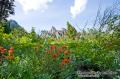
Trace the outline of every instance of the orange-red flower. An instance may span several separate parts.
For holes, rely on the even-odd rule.
[[[63,44],[62,49],[66,49],[68,47],[64,45]]]
[[[13,55],[13,51],[15,50],[11,49],[9,51],[8,49],[9,56],[12,56]]]
[[[67,49],[65,52],[64,50],[64,55],[68,55],[69,53],[69,51]]]
[[[58,51],[58,53],[62,53],[63,52],[62,48],[59,48]]]
[[[62,63],[60,64],[64,65],[66,63],[62,61]]]
[[[52,57],[55,58],[59,55],[56,54],[52,54]]]
[[[14,56],[7,56],[4,58],[12,60],[14,59]]]
[[[1,52],[4,48],[0,46],[0,50]]]
[[[63,61],[66,63],[69,63],[70,61],[70,59],[66,58],[65,57]]]
[[[5,53],[7,50],[8,49],[4,49]]]
[[[55,48],[56,50],[56,45],[51,45],[50,48],[54,50]]]
[[[3,48],[1,51],[1,54],[3,54],[8,50]]]
[[[14,55],[13,54],[14,48],[12,46],[8,51],[9,56],[8,54],[8,56],[4,55],[5,51],[6,53],[7,51],[8,50],[2,47],[0,47],[0,53],[1,53],[3,58],[13,60],[14,59]],[[1,60],[2,60],[2,59],[1,58]]]
[[[51,53],[51,50],[47,50],[47,53]]]
[[[70,62],[70,59],[66,58],[63,59],[61,64],[63,65]]]
[[[12,48],[11,46],[10,50],[14,50],[13,46]]]

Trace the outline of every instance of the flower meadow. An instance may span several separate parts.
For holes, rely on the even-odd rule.
[[[78,38],[74,36],[75,38],[64,35],[66,36],[60,38],[50,37],[46,37],[44,38],[38,35],[34,32],[28,33],[23,30],[19,29],[14,29],[10,34],[4,33],[4,29],[2,27],[0,34],[0,71],[1,69],[0,75],[0,79],[85,79],[89,78],[93,79],[93,77],[82,77],[82,75],[77,73],[78,71],[81,72],[114,72],[117,74],[99,74],[99,77],[95,78],[96,79],[119,79],[120,73],[119,68],[120,70],[120,47],[119,30],[115,31],[111,34],[106,32],[101,32],[94,29],[88,30],[88,32],[81,32],[80,37]]]

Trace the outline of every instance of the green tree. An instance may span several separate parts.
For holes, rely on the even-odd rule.
[[[36,28],[32,27],[30,35],[30,37],[32,40],[32,42],[36,42],[37,40],[37,35],[35,31],[35,29]]]
[[[7,22],[8,24],[7,19],[11,13],[13,16],[14,12],[14,0],[0,0],[0,24],[3,24],[0,26],[4,27],[4,32],[6,33],[10,33],[11,29],[10,28],[7,24]]]
[[[68,22],[67,23],[67,34],[69,38],[75,39],[75,38],[77,34],[77,32],[75,28]]]
[[[10,14],[14,14],[14,0],[0,0],[0,23],[2,20],[6,20],[7,16],[8,18]]]
[[[3,26],[1,27],[4,27],[4,33],[8,33],[7,34],[11,32],[11,30],[8,24],[8,22],[2,22]]]

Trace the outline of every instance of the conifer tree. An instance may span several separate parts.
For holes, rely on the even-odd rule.
[[[67,23],[67,34],[69,38],[75,39],[75,37],[77,34],[77,32],[75,28],[68,22]]]

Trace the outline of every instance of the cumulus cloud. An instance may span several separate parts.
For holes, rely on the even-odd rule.
[[[74,5],[70,7],[70,13],[71,13],[73,18],[74,18],[79,14],[85,10],[87,2],[87,0],[74,0]]]
[[[29,13],[27,12],[31,10],[37,10],[39,9],[43,12],[46,8],[47,10],[48,4],[49,3],[50,3],[54,0],[15,0],[21,4],[23,9],[25,13]]]

